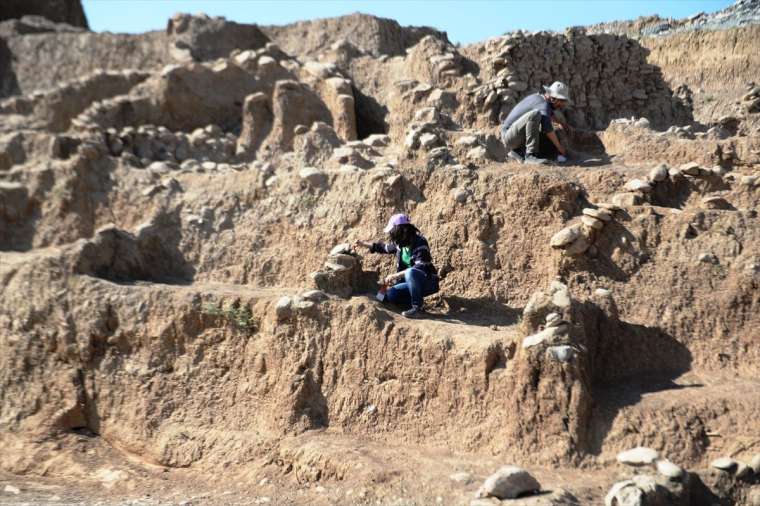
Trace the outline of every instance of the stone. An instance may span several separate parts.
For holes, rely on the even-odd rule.
[[[363,142],[367,145],[374,147],[387,147],[390,143],[390,137],[385,134],[373,134],[365,138]]]
[[[485,147],[481,146],[477,146],[470,149],[466,154],[466,158],[470,160],[480,161],[488,159],[488,153]]]
[[[584,235],[580,234],[565,250],[566,255],[575,256],[583,254],[591,245],[588,238]]]
[[[649,180],[656,182],[660,182],[666,180],[668,177],[668,168],[666,164],[661,164],[651,170],[649,174]]]
[[[302,293],[301,296],[304,300],[307,300],[313,302],[322,302],[323,300],[327,300],[327,294],[321,290],[309,290],[309,291]]]
[[[653,464],[659,457],[658,452],[648,447],[638,447],[618,453],[617,457],[617,461],[623,464],[631,466],[640,466]]]
[[[750,463],[750,466],[756,474],[760,474],[760,454],[755,454]]]
[[[348,254],[352,251],[352,247],[350,243],[340,243],[332,248],[329,254],[331,256],[341,254]]]
[[[462,204],[466,202],[469,195],[469,193],[464,189],[455,189],[451,192],[455,201]]]
[[[623,208],[628,207],[634,206],[638,205],[642,203],[642,199],[640,195],[636,193],[632,193],[623,193],[615,194],[612,198],[613,204],[617,205]]]
[[[425,133],[419,136],[419,140],[420,146],[425,149],[429,149],[435,146],[439,141],[438,137],[432,133]]]
[[[741,480],[745,480],[751,477],[753,473],[753,471],[751,467],[739,461],[735,474],[736,478]]]
[[[604,227],[604,223],[600,220],[584,214],[581,218],[581,222],[585,225],[592,229],[596,230],[600,230]]]
[[[652,187],[648,182],[638,179],[633,179],[625,184],[624,187],[626,190],[634,192],[647,192],[651,191]]]
[[[752,175],[744,175],[746,176],[742,176],[740,180],[740,184],[746,186],[751,186],[749,187],[755,186],[758,180],[758,176]]]
[[[612,215],[608,210],[603,209],[583,208],[583,214],[602,221],[604,222],[608,222],[612,220]]]
[[[306,182],[312,186],[317,187],[325,185],[327,181],[327,177],[326,173],[316,168],[312,167],[305,167],[299,171],[299,175],[300,179]]]
[[[722,457],[712,461],[710,464],[710,467],[721,470],[722,471],[731,472],[735,471],[738,465],[737,461],[731,458],[727,457]]]
[[[472,474],[465,472],[458,472],[449,476],[450,480],[459,483],[466,485],[472,482]]]
[[[619,206],[615,204],[611,203],[601,203],[597,204],[598,209],[603,209],[608,211],[611,213],[622,210],[623,209]]]
[[[558,326],[559,324],[562,320],[561,314],[554,312],[547,314],[545,321],[547,327],[551,327]]]
[[[668,478],[673,480],[680,481],[685,475],[685,471],[679,466],[669,461],[669,460],[664,459],[657,461],[656,466],[658,473]]]
[[[21,490],[18,488],[12,485],[6,485],[4,488],[4,492],[16,495],[20,494]]]
[[[702,198],[701,202],[705,208],[715,210],[726,210],[732,208],[731,204],[723,197],[719,196],[707,196]]]
[[[277,318],[277,320],[281,321],[289,319],[292,315],[293,311],[293,300],[288,296],[282,296],[277,302],[275,306],[275,311]]]
[[[214,162],[210,161],[206,161],[206,162],[201,163],[201,167],[205,170],[209,171],[213,171],[217,169],[217,164]]]
[[[692,162],[684,164],[679,167],[679,172],[683,174],[694,176],[698,176],[702,172],[700,167],[698,163]]]
[[[476,494],[476,498],[495,497],[499,499],[512,499],[529,492],[535,492],[540,491],[541,487],[538,481],[524,469],[514,466],[504,466],[487,478]]]
[[[698,261],[701,263],[707,263],[715,265],[719,264],[719,260],[714,254],[708,253],[701,253],[698,257]]]
[[[537,333],[527,337],[523,340],[522,347],[525,349],[533,347],[542,344],[553,344],[556,340],[568,336],[569,327],[566,323],[555,327],[549,327]]]
[[[565,248],[574,242],[580,235],[580,227],[576,225],[572,225],[561,230],[552,236],[550,242],[550,246],[554,248]]]
[[[605,497],[605,506],[645,506],[645,502],[644,492],[638,488],[633,480],[626,480],[624,481],[615,483]]]
[[[546,352],[549,357],[559,362],[564,363],[570,362],[573,358],[575,354],[575,351],[573,347],[565,345],[559,346],[551,346],[547,348]]]

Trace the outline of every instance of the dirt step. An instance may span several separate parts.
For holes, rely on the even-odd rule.
[[[760,449],[760,439],[750,421],[760,418],[760,380],[753,378],[727,378],[716,375],[690,373],[674,380],[654,381],[644,384],[619,385],[597,390],[594,395],[596,406],[592,426],[601,462],[612,462],[619,451],[639,445],[652,447],[679,464],[690,466],[707,466],[711,460],[719,456],[749,458]]]

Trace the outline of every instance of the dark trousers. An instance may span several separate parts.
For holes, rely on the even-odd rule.
[[[401,305],[410,305],[422,307],[423,302],[423,297],[436,293],[439,289],[439,285],[438,276],[431,274],[427,274],[422,270],[414,268],[410,268],[405,271],[404,282],[395,285],[387,290],[387,301]]]

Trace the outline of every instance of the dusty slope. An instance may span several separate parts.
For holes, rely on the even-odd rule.
[[[217,59],[241,33],[260,34],[258,28],[201,17],[175,16],[160,47],[175,65],[159,71],[97,73],[35,95],[16,96],[0,103],[4,126],[0,146],[0,435],[3,496],[9,503],[51,501],[52,495],[73,503],[194,504],[469,504],[480,481],[501,464],[521,464],[536,475],[547,493],[512,504],[599,504],[612,483],[632,473],[614,461],[619,450],[647,445],[694,473],[666,484],[667,504],[752,504],[758,478],[756,471],[726,472],[708,468],[714,458],[728,455],[748,464],[758,450],[758,309],[760,298],[759,154],[753,112],[732,124],[657,133],[643,122],[613,121],[621,115],[645,115],[653,103],[632,95],[621,103],[608,93],[625,81],[582,81],[574,88],[589,99],[570,117],[607,128],[572,136],[575,149],[596,151],[596,165],[530,168],[504,162],[491,131],[502,111],[553,71],[553,63],[527,74],[522,66],[544,48],[591,68],[603,53],[648,71],[635,77],[660,108],[654,121],[675,121],[683,107],[639,45],[621,38],[539,34],[500,38],[461,51],[436,37],[423,37],[404,55],[376,58],[367,46],[356,52],[345,43],[303,49],[310,55],[290,55],[264,38]],[[408,320],[373,299],[377,279],[389,271],[389,258],[327,254],[336,243],[375,237],[391,212],[408,212],[428,238],[443,279],[426,320]],[[573,229],[573,241],[552,246],[558,231]],[[357,16],[329,22],[354,26]],[[566,324],[549,326],[552,311]],[[87,47],[101,43],[77,34]],[[650,171],[663,160],[671,170]],[[19,47],[33,40],[17,33]],[[526,347],[538,335],[548,341]]]

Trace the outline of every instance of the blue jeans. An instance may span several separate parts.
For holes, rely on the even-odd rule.
[[[438,276],[430,274],[427,274],[420,269],[410,268],[405,271],[404,282],[395,285],[387,290],[387,299],[389,302],[401,305],[410,305],[422,307],[423,302],[423,297],[438,292],[439,288]]]

